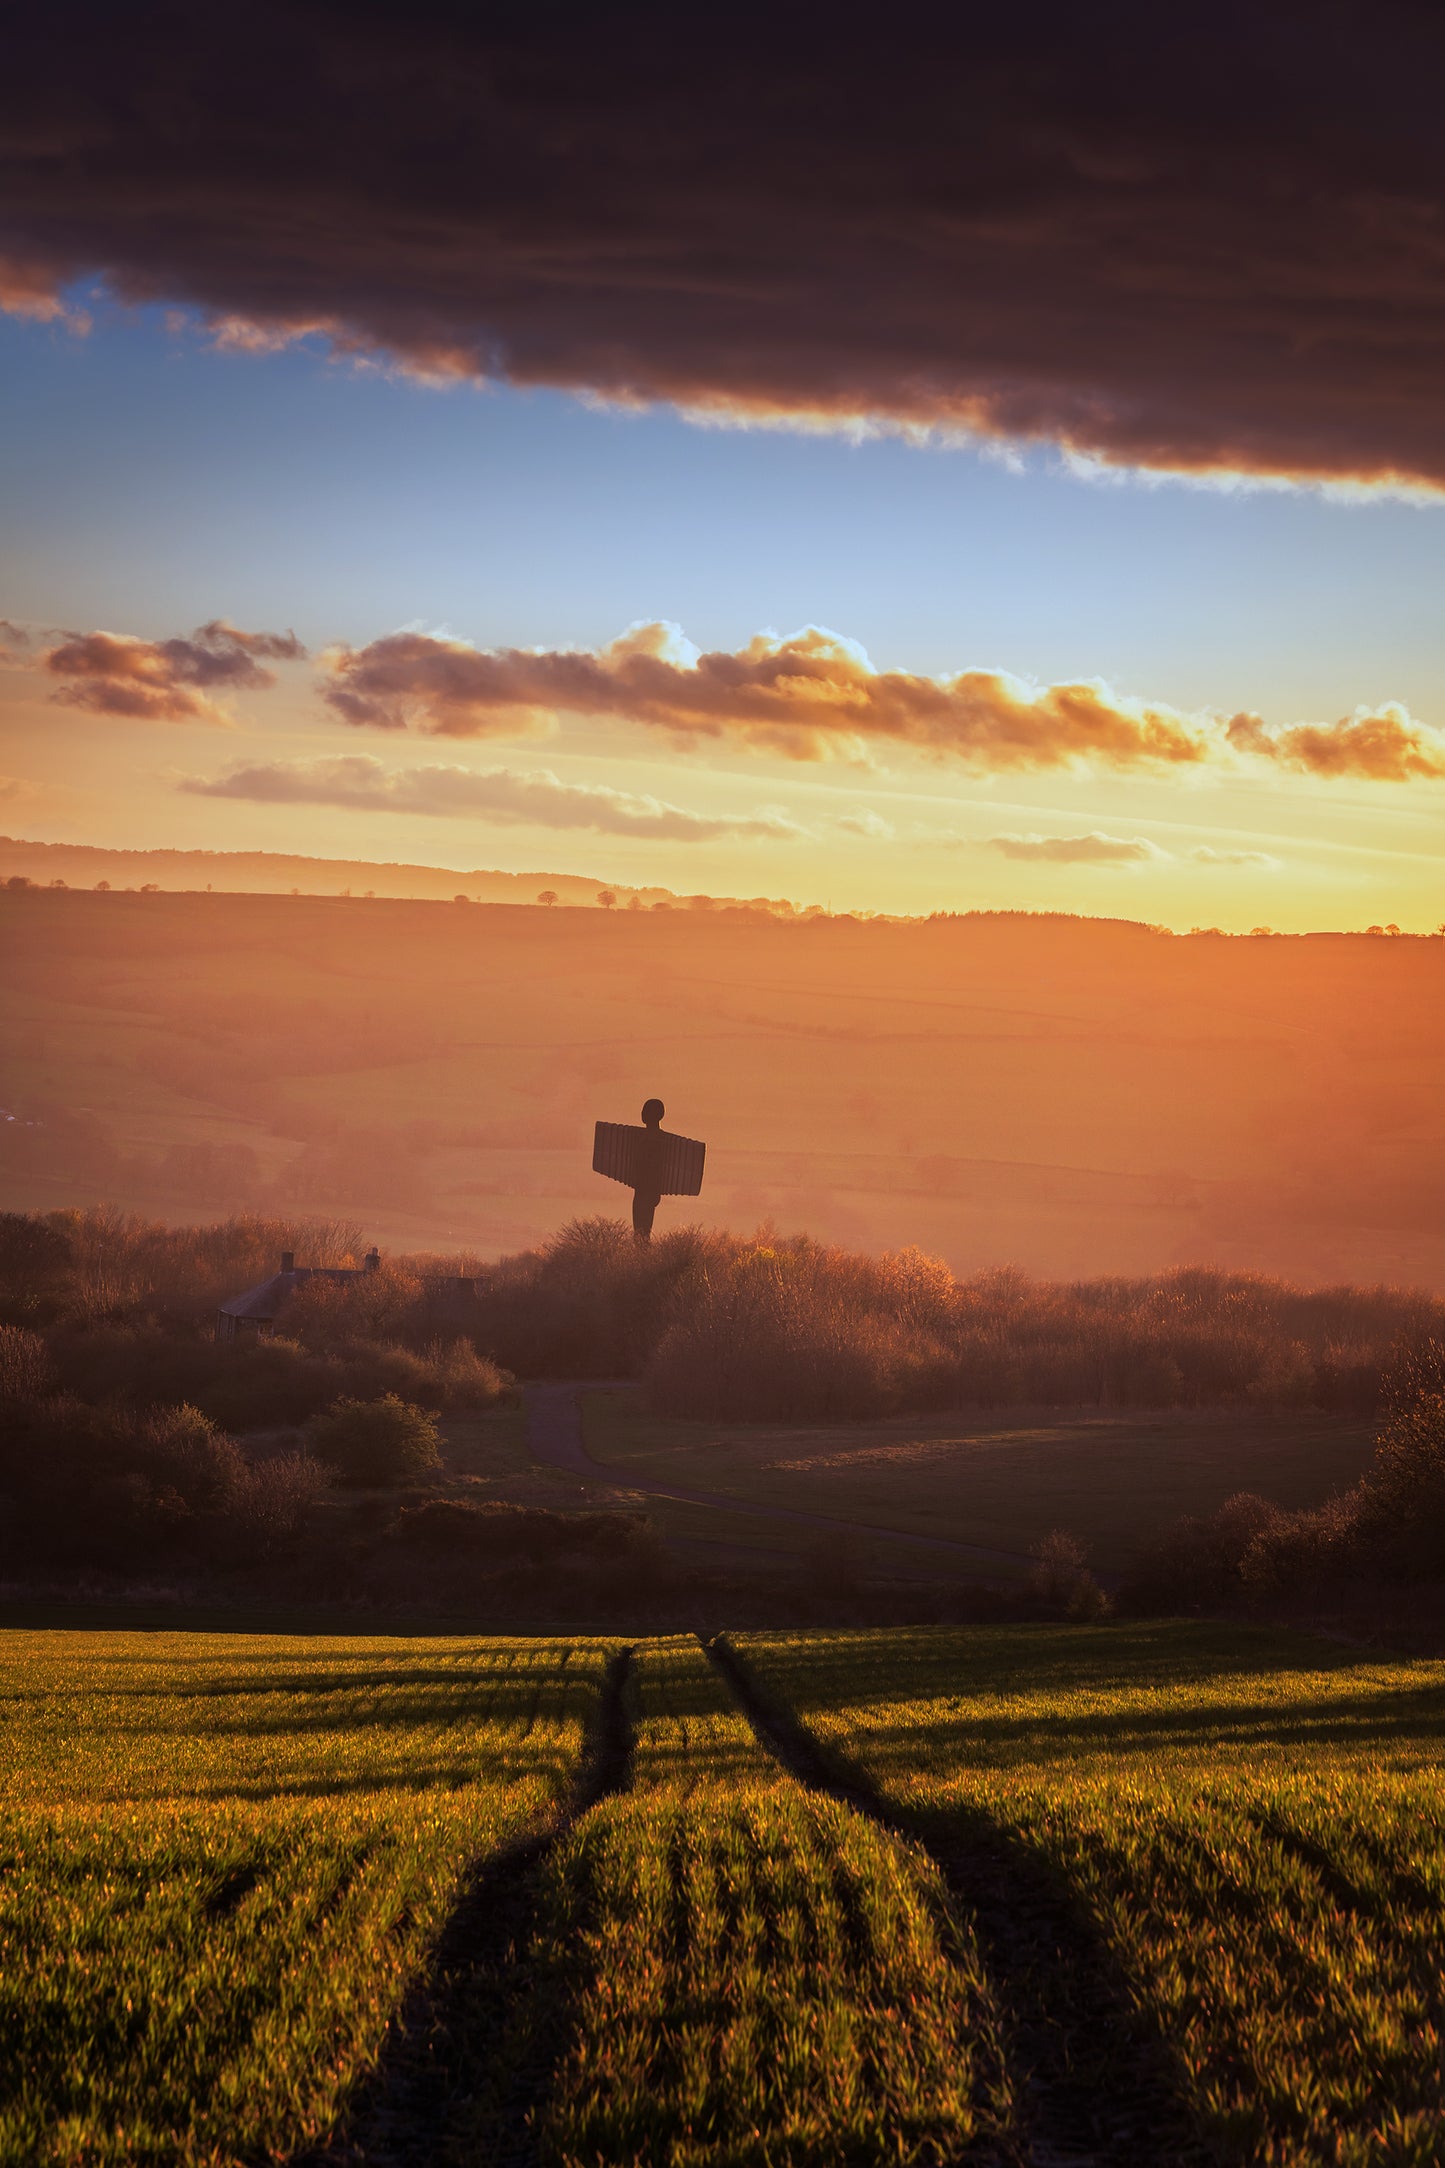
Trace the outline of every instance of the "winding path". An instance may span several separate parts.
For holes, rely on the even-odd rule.
[[[661,1480],[635,1470],[612,1467],[595,1459],[587,1450],[583,1436],[580,1393],[594,1388],[585,1381],[531,1384],[524,1389],[527,1445],[535,1461],[590,1481],[749,1518],[783,1522],[841,1536],[893,1542],[909,1548],[940,1552],[981,1564],[1033,1564],[1026,1554],[824,1515]]]

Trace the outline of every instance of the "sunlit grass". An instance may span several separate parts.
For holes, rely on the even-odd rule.
[[[676,2164],[927,2161],[949,2158],[1007,2115],[992,2012],[976,1954],[927,1859],[839,1804],[807,1795],[759,1746],[695,1643],[648,1644],[638,1670],[639,1717],[632,1792],[604,1804],[577,1828],[548,1865],[538,1958],[574,1984],[576,2047],[562,2065],[540,2127],[544,2155],[571,2168],[602,2161]]]
[[[11,1633],[0,1637],[0,2158],[15,2163],[239,2160],[290,2149],[326,2128],[379,2044],[469,1864],[554,1807],[574,1773],[608,1650],[606,1643]]]
[[[1033,2085],[1027,1995],[1081,1998],[1065,1974],[1122,1983],[1135,2027],[1107,2032],[1108,2051],[1073,2076],[1138,2119],[1155,2048],[1171,2073],[1164,2104],[1192,2140],[1159,2134],[1159,2159],[1210,2159],[1234,2168],[1381,2168],[1439,2160],[1445,2006],[1437,1947],[1445,1895],[1445,1664],[1382,1661],[1334,1643],[1244,1628],[1155,1625],[1099,1628],[910,1629],[747,1636],[738,1646],[769,1694],[794,1708],[830,1755],[861,1767],[904,1832],[798,1784],[762,1746],[695,1641],[642,1642],[628,1689],[635,1742],[625,1788],[563,1826],[549,1820],[573,1783],[610,1648],[606,1642],[13,1633],[0,1638],[0,2155],[11,2164],[147,2163],[206,2168],[299,2156],[364,2110],[366,2146],[405,2103],[366,2085],[409,1985],[445,1991],[464,2082],[444,2084],[407,2140],[441,2162],[503,2158],[516,2133],[551,2168],[645,2162],[685,2168],[1010,2158],[1033,2147],[1053,2076]],[[487,1948],[452,1939],[440,1974],[432,1954],[472,1870],[523,1830],[555,1827],[550,1848],[511,1855],[466,1930]]]
[[[1445,1664],[1384,1662],[1301,1636],[1229,1628],[1166,1626],[1128,1629],[931,1630],[751,1638],[741,1645],[769,1689],[792,1702],[824,1745],[859,1764],[908,1820],[936,1841],[994,1830],[1038,1856],[1083,1905],[1151,2028],[1167,2045],[1191,2120],[1228,2162],[1364,2164],[1437,2161],[1445,2102],[1442,2061],[1445,1996],[1437,1953],[1445,1886],[1445,1804],[1440,1783]]]

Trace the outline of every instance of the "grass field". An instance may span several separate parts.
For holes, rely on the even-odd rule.
[[[730,1566],[741,1556],[754,1556],[757,1562],[790,1562],[809,1540],[808,1534],[741,1505],[735,1513],[651,1496],[639,1491],[620,1466],[615,1481],[583,1479],[536,1461],[527,1447],[525,1414],[519,1407],[478,1414],[452,1414],[441,1417],[443,1465],[454,1495],[564,1511],[613,1509],[644,1512],[663,1541],[712,1562]],[[616,1397],[640,1413],[640,1394],[586,1396],[602,1403]],[[346,1512],[348,1501],[333,1494],[327,1506]]]
[[[327,2127],[357,2074],[375,2054],[401,1995],[471,1863],[555,1808],[573,1779],[608,1652],[605,1642],[333,1640],[188,1635],[11,1633],[0,1636],[0,2155],[6,2162],[201,2161],[280,2154]]]
[[[0,2162],[9,2163],[336,2161],[811,2168],[840,2163],[1114,2164],[1114,2168],[1397,2168],[1441,2159],[1444,1663],[1379,1661],[1339,1644],[1260,1628],[1176,1624],[750,1634],[709,1654],[690,1638],[639,1643],[624,1687],[609,1643],[29,1633],[0,1636],[5,1762],[0,1928]],[[585,1756],[597,1782],[566,1807]]]
[[[1033,1628],[748,1638],[747,1660],[826,1748],[848,1758],[938,1853],[1005,1857],[1005,1896],[1066,1889],[1082,1966],[1104,1974],[1131,2016],[1135,2057],[1165,2067],[1181,2127],[1228,2163],[1438,2163],[1445,2126],[1439,1938],[1445,1891],[1445,1799],[1441,1786],[1445,1667],[1436,1662],[1384,1663],[1306,1637],[1242,1629],[1164,1626],[1059,1631]],[[1128,2094],[1128,2071],[1117,2062],[1095,2084]]]
[[[1095,1565],[1107,1574],[1123,1570],[1135,1545],[1181,1514],[1208,1514],[1239,1490],[1255,1490],[1290,1508],[1315,1504],[1356,1480],[1371,1456],[1369,1423],[1312,1415],[1001,1411],[996,1414],[898,1418],[862,1424],[807,1428],[714,1424],[651,1416],[636,1391],[590,1393],[583,1401],[588,1448],[619,1480],[655,1478],[736,1498],[740,1512],[770,1505],[1024,1554],[1049,1530],[1062,1526],[1083,1539]],[[806,1529],[754,1522],[754,1540],[792,1550],[818,1542]],[[878,1562],[894,1573],[908,1570],[904,1546],[879,1548]],[[938,1575],[942,1554],[921,1553],[916,1569]]]
[[[1002,2057],[978,1954],[930,1862],[843,1805],[808,1794],[759,1747],[695,1642],[648,1644],[638,1671],[639,1708],[632,1788],[585,1818],[550,1862],[540,1907],[539,1956],[574,2005],[574,2041],[538,2127],[542,2156],[575,2168],[606,2162],[931,2161],[948,2158],[1009,2120]]]

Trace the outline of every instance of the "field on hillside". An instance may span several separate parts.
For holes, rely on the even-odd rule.
[[[242,1207],[350,1215],[390,1246],[492,1252],[533,1242],[573,1213],[617,1212],[626,1195],[590,1172],[593,1121],[634,1119],[645,1096],[661,1095],[673,1126],[709,1145],[701,1218],[746,1229],[766,1219],[868,1250],[915,1243],[968,1271],[1009,1261],[1048,1277],[1138,1272],[1185,1260],[1248,1266],[1305,1280],[1445,1284],[1444,940],[1177,936],[1126,923],[999,915],[895,924],[724,911],[620,911],[329,898],[0,890],[0,1109],[0,1201],[13,1210],[106,1199],[182,1221]],[[686,1208],[668,1202],[659,1224],[679,1225]]]
[[[651,1416],[636,1391],[590,1392],[583,1401],[588,1449],[621,1483],[654,1481],[716,1492],[747,1512],[773,1506],[857,1524],[861,1555],[890,1572],[957,1573],[944,1554],[869,1543],[864,1531],[871,1527],[995,1548],[1018,1558],[967,1569],[975,1577],[1007,1580],[1025,1572],[1031,1547],[1052,1529],[1064,1528],[1086,1543],[1092,1564],[1107,1574],[1122,1572],[1137,1546],[1183,1514],[1208,1515],[1238,1491],[1254,1491],[1289,1509],[1314,1505],[1356,1481],[1371,1457],[1371,1424],[1315,1414],[1045,1411],[896,1418],[878,1422],[810,1428],[692,1422]],[[755,1522],[762,1541],[795,1551],[818,1545],[805,1525]],[[685,1508],[645,1500],[660,1520]]]
[[[624,1469],[610,1482],[601,1470],[595,1482],[537,1462],[526,1444],[524,1410],[517,1408],[479,1416],[455,1415],[441,1418],[443,1477],[435,1487],[445,1495],[485,1502],[491,1501],[560,1511],[620,1510],[644,1513],[664,1542],[709,1554],[744,1551],[787,1558],[806,1545],[806,1533],[752,1511],[744,1501],[735,1513],[654,1497],[635,1487]],[[349,1501],[327,1501],[345,1511]]]
[[[1445,1822],[1439,1790],[1445,1664],[1381,1662],[1338,1644],[1256,1629],[1169,1624],[1119,1628],[902,1629],[643,1641],[625,1658],[603,1643],[10,1633],[0,1637],[5,1792],[0,1890],[0,2161],[235,2164],[244,2160],[531,2161],[569,2168],[652,2160],[672,2168],[798,2168],[886,2160],[1357,2168],[1433,2161],[1442,2116],[1439,1915],[1445,1896]]]

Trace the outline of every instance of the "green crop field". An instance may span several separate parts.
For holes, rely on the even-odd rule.
[[[0,1890],[0,2160],[7,2164],[478,2163],[814,2168],[844,2162],[1393,2168],[1442,2158],[1445,1663],[1387,1661],[1334,1642],[1262,1629],[1179,1623],[1143,1626],[885,1629],[642,1641],[626,1661],[609,1642],[23,1632],[0,1635],[4,1808]]]
[[[555,1808],[575,1774],[608,1652],[607,1644],[22,1632],[0,1635],[0,2158],[7,2162],[204,2161],[276,2155],[329,2126],[356,2075],[371,2059],[468,1866]]]
[[[578,2168],[599,2162],[745,2163],[945,2160],[1007,2121],[1006,2086],[993,2015],[976,1950],[929,1860],[846,1807],[806,1792],[760,1748],[695,1643],[647,1644],[637,1671],[638,1722],[631,1789],[589,1814],[549,1861],[540,1894],[538,1940],[528,1960],[570,2004],[572,2042],[537,2126],[541,2157]]]
[[[1051,1888],[1067,1891],[1074,1972],[1090,1967],[1124,2021],[1096,2085],[1129,2097],[1119,2058],[1130,2050],[1209,2157],[1242,2163],[1436,2163],[1445,2147],[1445,1986],[1438,1957],[1445,1892],[1445,1796],[1441,1783],[1445,1664],[1383,1662],[1307,1637],[1219,1627],[919,1630],[747,1639],[747,1661],[828,1752],[845,1757],[940,1855],[992,1856],[983,1877],[992,1905],[1027,1909]],[[1068,1980],[1045,1978],[1059,2023],[1067,2018]],[[1090,2047],[1088,2021],[1071,2046]]]

